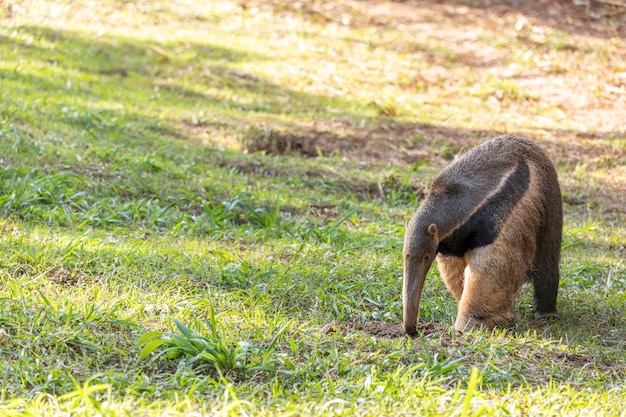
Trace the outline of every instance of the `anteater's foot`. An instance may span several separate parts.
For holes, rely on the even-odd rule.
[[[492,329],[496,327],[508,327],[514,325],[516,321],[515,312],[506,312],[498,314],[492,314],[486,315],[473,313],[459,312],[455,324],[455,330],[460,333],[467,332],[473,329],[478,328]]]

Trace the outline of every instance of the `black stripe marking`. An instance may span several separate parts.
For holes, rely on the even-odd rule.
[[[526,162],[522,161],[518,165],[514,172],[509,176],[501,188],[493,195],[463,224],[450,235],[439,243],[438,252],[444,255],[462,257],[470,250],[488,245],[494,242],[499,235],[503,224],[515,206],[524,195],[530,185],[530,170]],[[458,198],[463,198],[461,194]]]

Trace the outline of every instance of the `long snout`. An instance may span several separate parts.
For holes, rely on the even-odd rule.
[[[426,276],[429,268],[432,262],[420,262],[410,259],[405,259],[404,269],[403,292],[403,323],[406,333],[412,336],[416,334],[416,324],[418,319],[420,302]]]

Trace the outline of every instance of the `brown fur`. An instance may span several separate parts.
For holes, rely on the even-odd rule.
[[[479,147],[444,170],[434,181],[429,195],[409,224],[405,241],[405,281],[418,278],[411,275],[411,271],[427,271],[429,264],[409,265],[415,259],[427,259],[423,255],[410,257],[411,255],[427,253],[436,247],[438,268],[445,284],[458,301],[458,313],[454,327],[459,331],[465,331],[473,327],[483,326],[488,328],[513,322],[515,318],[515,294],[526,279],[534,283],[537,314],[555,313],[559,276],[558,267],[561,237],[562,219],[561,197],[555,170],[550,161],[538,147],[525,138],[510,136],[496,138]],[[503,218],[497,221],[499,233],[493,242],[469,249],[461,254],[442,254],[440,243],[445,240],[447,245],[456,245],[454,233],[491,198],[497,201],[501,197],[497,193],[516,167],[517,161],[524,161],[527,166],[530,178],[525,191]],[[482,196],[463,192],[463,184],[472,184],[473,189],[484,190]],[[412,332],[413,319],[405,317],[406,332]],[[415,309],[410,299],[405,300],[409,316]],[[459,207],[463,214],[455,215],[453,207]],[[434,224],[437,231],[436,237],[430,233]],[[438,199],[447,198],[446,204],[437,203]],[[448,203],[458,198],[458,205]]]

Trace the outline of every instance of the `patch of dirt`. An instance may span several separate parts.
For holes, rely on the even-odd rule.
[[[271,155],[298,154],[304,157],[328,156],[337,155],[363,162],[383,162],[402,164],[413,164],[421,160],[428,160],[433,166],[442,166],[448,163],[458,152],[471,147],[496,134],[492,131],[471,131],[424,124],[403,122],[391,120],[371,126],[359,126],[356,121],[344,120],[326,120],[316,125],[301,125],[265,126],[248,130],[243,140],[244,149],[249,152],[264,152]]]
[[[293,153],[306,157],[313,157],[322,152],[320,145],[327,143],[332,143],[332,139],[328,137],[325,132],[316,132],[317,135],[305,131],[295,134],[291,132],[283,132],[275,130],[268,126],[264,126],[263,129],[255,129],[245,137],[243,147],[246,152],[254,153],[262,151],[270,155],[281,155]]]
[[[538,24],[550,25],[559,29],[601,37],[623,36],[626,32],[626,2],[620,0],[606,1],[588,1],[587,4],[578,5],[572,0],[461,0],[347,0],[334,2],[315,0],[303,0],[288,2],[281,0],[240,0],[239,5],[244,9],[262,8],[271,10],[275,13],[295,13],[306,16],[311,20],[322,23],[333,23],[357,26],[388,26],[394,23],[412,23],[420,20],[424,16],[451,18],[458,24],[469,25],[482,20],[488,22],[495,17],[503,18],[512,13],[522,15]],[[478,11],[482,12],[480,16],[473,15]]]
[[[335,205],[323,204],[314,204],[309,208],[308,212],[316,217],[326,219],[336,219],[339,214],[339,207]]]
[[[353,329],[359,331],[370,334],[373,336],[384,338],[397,338],[406,337],[406,334],[399,323],[390,323],[384,322],[372,321],[361,324],[354,324]]]
[[[67,287],[80,285],[90,281],[94,281],[94,278],[78,270],[70,270],[64,267],[56,267],[47,273],[46,276],[50,281],[56,284],[65,286]]]
[[[597,358],[588,354],[580,354],[568,352],[551,351],[536,353],[533,358],[525,363],[525,368],[527,368],[529,373],[538,373],[537,366],[543,361],[547,360],[552,363],[558,363],[564,373],[572,369],[583,371],[587,374],[587,378],[591,380],[598,380],[605,375],[618,375],[626,371],[626,365]]]
[[[325,334],[337,332],[351,332],[356,331],[366,333],[379,338],[401,338],[408,337],[405,331],[400,323],[393,323],[378,321],[370,321],[363,323],[359,322],[345,323],[334,322],[326,324],[320,331]],[[447,329],[442,327],[438,327],[429,322],[427,323],[418,323],[417,330],[422,336],[433,337],[439,337],[442,346],[448,346],[452,345],[452,340]],[[412,339],[418,339],[420,335],[412,336]]]

